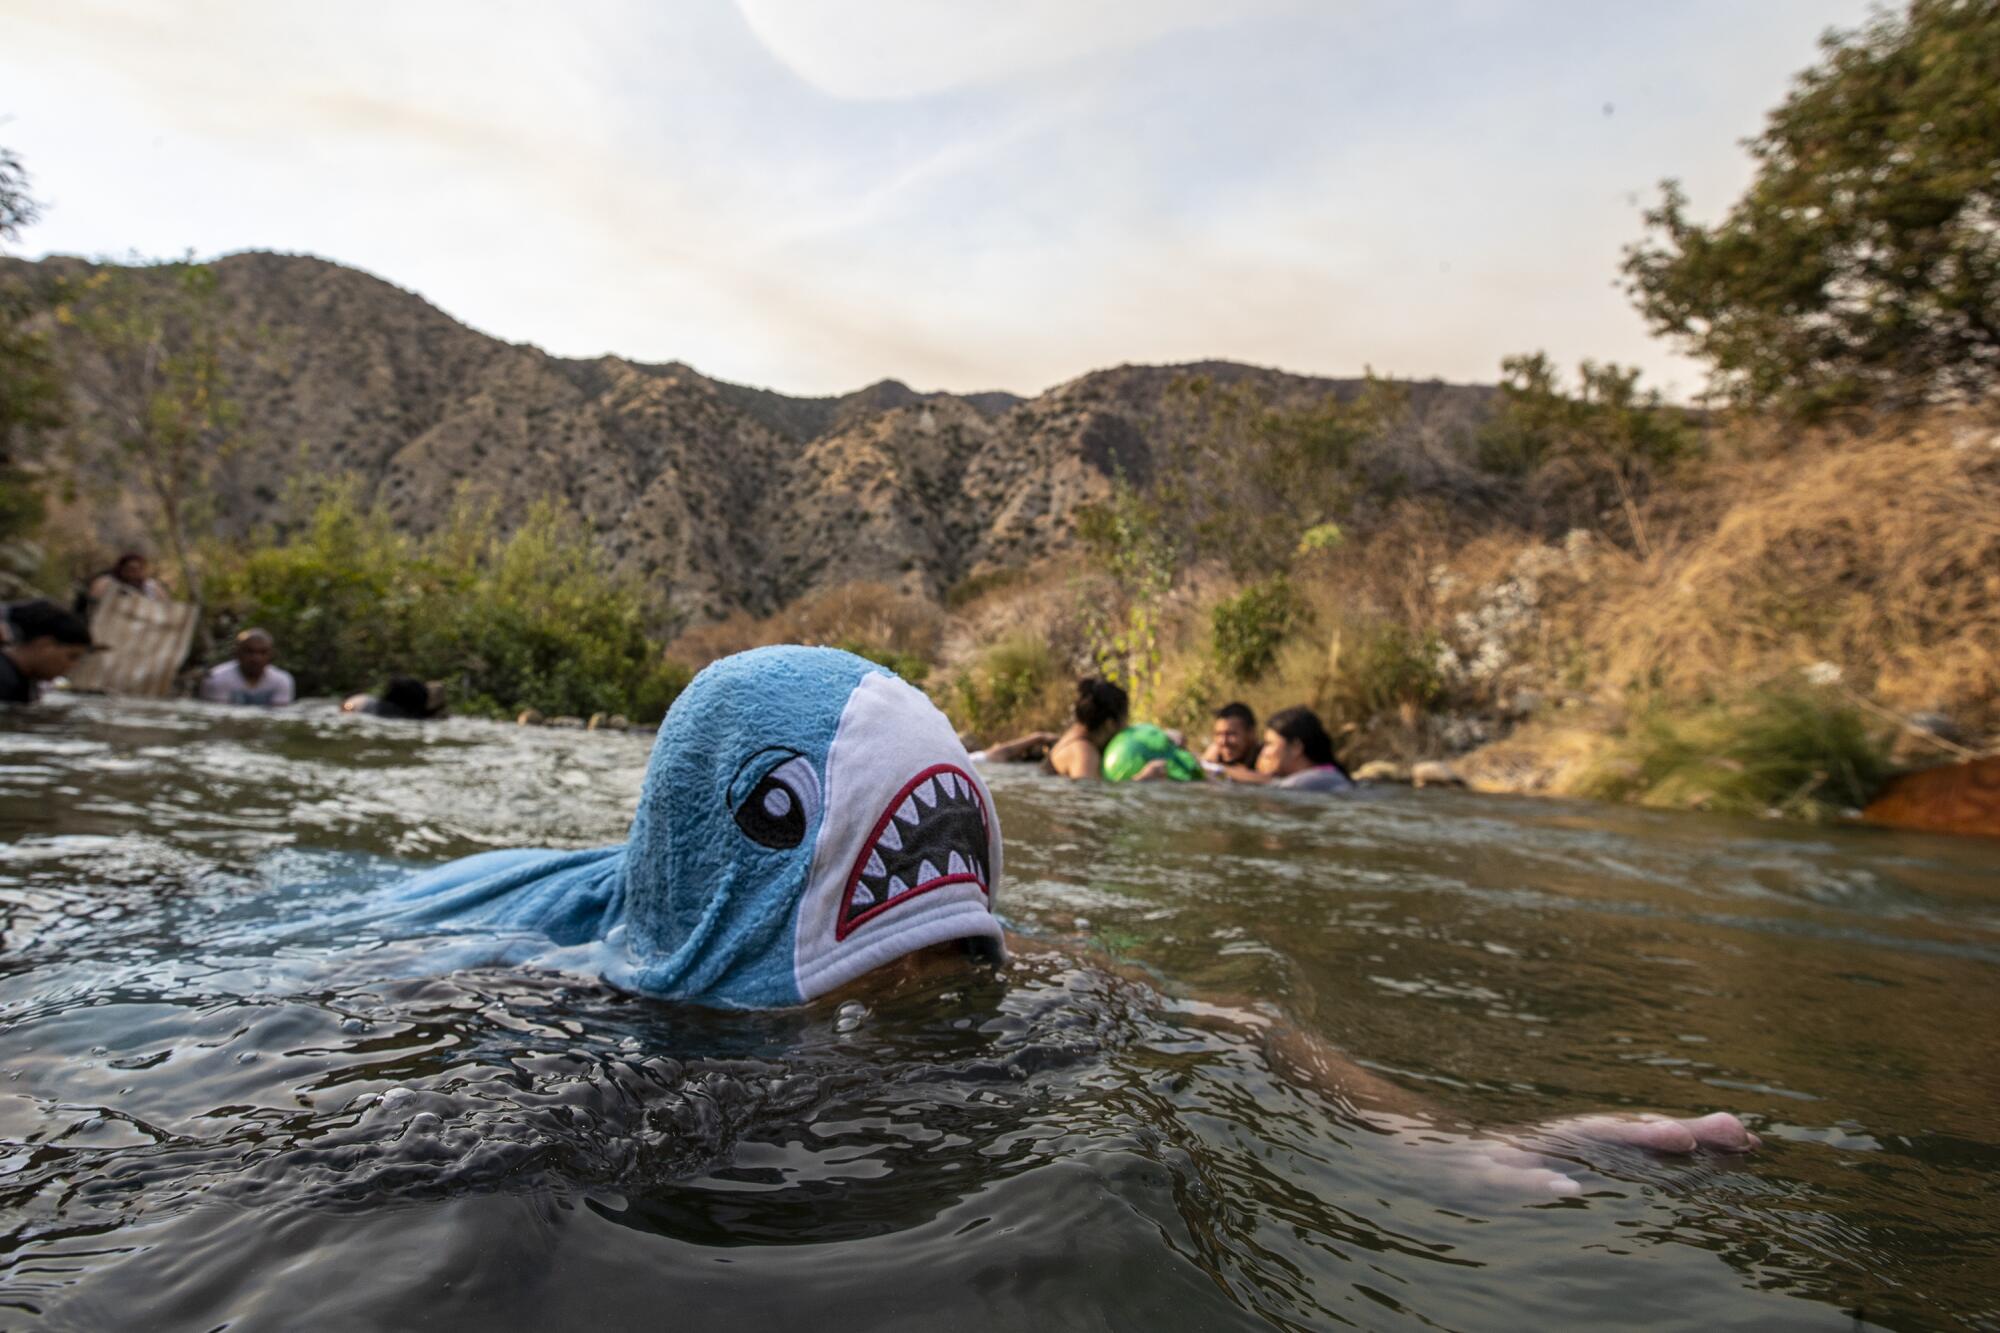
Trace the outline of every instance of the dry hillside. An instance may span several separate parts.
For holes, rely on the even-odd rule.
[[[1225,363],[1099,370],[1026,401],[1008,393],[921,394],[890,380],[835,398],[797,398],[713,380],[684,365],[564,359],[472,331],[412,293],[350,268],[306,257],[249,252],[217,261],[230,390],[241,410],[240,437],[214,478],[216,520],[225,535],[241,535],[279,515],[291,477],[349,474],[405,529],[424,533],[443,521],[461,487],[497,501],[505,523],[542,498],[563,501],[589,524],[620,566],[658,582],[673,608],[696,624],[738,611],[766,614],[804,595],[863,579],[935,597],[966,577],[1021,565],[1067,547],[1077,506],[1104,495],[1113,474],[1147,478],[1174,380],[1193,371],[1224,383],[1248,380],[1277,402],[1355,392],[1358,382],[1308,378]],[[144,512],[113,440],[86,427],[60,450],[69,507],[58,523],[103,549],[148,540]],[[1485,412],[1491,390],[1431,384],[1411,386],[1417,415],[1446,435]],[[83,408],[116,395],[107,365],[76,326],[56,329]],[[94,266],[62,257],[15,267],[38,282],[81,281]],[[134,269],[130,281],[161,282],[160,270]]]

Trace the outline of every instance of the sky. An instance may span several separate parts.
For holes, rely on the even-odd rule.
[[[1720,216],[1750,178],[1742,145],[1816,54],[1820,33],[1865,19],[1867,0],[1425,0],[584,0],[562,5],[501,0],[178,0],[0,0],[0,143],[22,157],[46,214],[13,248],[24,254],[212,256],[248,249],[316,254],[387,278],[484,332],[565,355],[683,361],[712,376],[799,393],[840,393],[891,376],[923,389],[1038,391],[1102,366],[1225,358],[1309,373],[1494,381],[1502,356],[1531,350],[1635,365],[1677,397],[1700,389],[1701,369],[1649,334],[1619,286],[1618,265],[1663,177],[1683,180],[1698,217]]]

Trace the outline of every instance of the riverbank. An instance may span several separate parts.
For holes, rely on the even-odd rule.
[[[985,581],[945,608],[885,589],[852,588],[806,601],[762,622],[745,618],[685,636],[668,650],[689,667],[753,643],[799,638],[846,644],[917,677],[975,743],[1060,724],[1074,675],[1104,669],[1133,691],[1136,714],[1199,732],[1221,701],[1242,698],[1260,713],[1308,702],[1340,733],[1347,763],[1393,777],[1430,762],[1429,776],[1492,792],[1595,796],[1654,806],[1835,820],[1867,805],[1893,773],[2000,751],[2000,430],[1989,416],[1933,415],[1786,433],[1749,421],[1710,428],[1700,462],[1665,474],[1641,503],[1605,522],[1551,533],[1465,505],[1406,495],[1324,542],[1246,577],[1215,561],[1189,561],[1143,588],[1089,549]]]

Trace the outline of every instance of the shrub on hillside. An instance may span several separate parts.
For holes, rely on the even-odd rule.
[[[1270,668],[1286,638],[1306,624],[1307,610],[1286,576],[1279,575],[1254,584],[1216,604],[1211,611],[1211,647],[1217,665],[1232,679],[1248,682],[1257,680]]]
[[[946,711],[956,726],[989,741],[1036,729],[1062,725],[1069,682],[1062,665],[1043,639],[1021,633],[995,642],[955,676],[943,692]]]
[[[1654,489],[1678,467],[1699,455],[1704,442],[1688,413],[1665,402],[1658,389],[1640,390],[1638,370],[1582,361],[1573,392],[1545,353],[1505,358],[1499,408],[1478,435],[1478,460],[1485,469],[1520,480],[1538,527],[1556,531],[1578,526],[1624,527],[1627,544],[1644,554],[1652,546],[1643,510]],[[1604,523],[1614,513],[1616,524]]]
[[[923,657],[876,646],[859,640],[836,641],[832,646],[886,667],[911,684],[921,685],[931,671],[931,663]]]
[[[1356,617],[1344,623],[1336,635],[1329,656],[1329,677],[1322,696],[1325,708],[1332,717],[1360,724],[1385,714],[1400,714],[1407,722],[1438,705],[1446,696],[1446,683],[1440,664],[1443,648],[1438,636],[1398,620]]]
[[[1854,707],[1820,689],[1780,687],[1755,692],[1738,699],[1678,712],[1662,705],[1641,713],[1613,754],[1581,779],[1580,794],[1653,806],[1704,810],[1724,814],[1781,816],[1824,821],[1866,805],[1888,775],[1887,743]]]

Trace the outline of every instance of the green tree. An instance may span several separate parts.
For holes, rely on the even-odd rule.
[[[0,275],[0,541],[32,532],[42,520],[43,503],[33,475],[25,465],[34,457],[36,437],[63,424],[63,381],[45,335],[33,328],[30,321],[45,309],[48,303],[21,278]],[[17,155],[0,147],[0,241],[12,241],[39,216],[39,207],[29,192],[29,179]]]
[[[1757,170],[1750,188],[1719,223],[1706,227],[1689,220],[1683,189],[1668,180],[1658,206],[1647,214],[1648,238],[1625,253],[1628,290],[1655,330],[1675,337],[1713,368],[1713,390],[1726,399],[1811,413],[1851,403],[1908,404],[1983,396],[2000,377],[2000,7],[1993,0],[1914,0],[1903,15],[1884,11],[1858,30],[1826,34],[1821,62],[1804,73],[1758,137],[1746,143]]]
[[[1119,478],[1108,501],[1078,508],[1078,536],[1116,584],[1122,606],[1096,606],[1087,617],[1099,668],[1129,691],[1136,716],[1147,716],[1153,705],[1164,655],[1161,637],[1165,622],[1166,605],[1182,561],[1157,503]]]
[[[171,261],[134,270],[98,268],[70,290],[67,311],[109,368],[112,390],[98,410],[149,499],[158,536],[178,568],[183,595],[198,602],[203,596],[197,548],[213,526],[213,478],[236,447],[237,406],[229,394],[223,354],[230,341],[218,279],[212,267],[190,261]]]
[[[1279,574],[1243,589],[1240,593],[1217,603],[1211,610],[1210,637],[1211,653],[1218,667],[1232,680],[1254,682],[1272,666],[1286,639],[1310,621],[1308,609],[1286,575]]]
[[[1336,524],[1351,508],[1357,491],[1354,464],[1361,446],[1384,433],[1408,405],[1404,387],[1370,375],[1360,393],[1345,400],[1330,396],[1304,406],[1274,405],[1249,386],[1218,386],[1206,377],[1193,377],[1176,386],[1186,425],[1162,441],[1163,464],[1153,493],[1162,518],[1192,558],[1218,560],[1240,578],[1262,578],[1286,568],[1308,531]]]
[[[1478,442],[1480,464],[1492,471],[1525,480],[1564,526],[1580,520],[1595,522],[1606,509],[1620,514],[1633,546],[1643,554],[1651,550],[1641,502],[1661,475],[1700,448],[1701,437],[1685,412],[1664,402],[1657,390],[1640,390],[1638,370],[1588,361],[1581,362],[1575,393],[1565,387],[1560,371],[1543,352],[1505,358],[1499,409],[1483,429]]]

